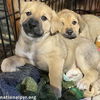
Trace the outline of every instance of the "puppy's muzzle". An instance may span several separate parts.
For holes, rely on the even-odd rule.
[[[29,19],[24,22],[23,23],[22,25],[25,32],[28,36],[33,37],[39,37],[43,36],[43,33],[42,28],[39,22],[40,21],[35,20],[37,19],[31,18]]]
[[[76,38],[76,34],[74,33],[73,29],[66,29],[66,33],[65,31],[64,36],[66,38],[72,39]]]

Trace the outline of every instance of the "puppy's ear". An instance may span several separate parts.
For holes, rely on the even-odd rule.
[[[84,31],[85,23],[84,21],[79,14],[77,14],[77,18],[79,23],[80,29],[80,33],[81,33],[83,29]]]
[[[89,30],[88,26],[85,21],[84,21],[80,15],[77,15],[78,20],[79,22],[80,28],[79,32],[80,36],[85,37],[90,37],[89,34]]]
[[[83,30],[86,30],[86,26],[87,26],[85,22],[79,14],[76,15],[79,23],[80,28],[79,32],[80,31],[79,33],[82,33]]]
[[[62,24],[60,20],[55,11],[53,11],[51,22],[51,27],[50,32],[51,30],[51,35],[53,35],[53,34],[61,32],[62,26]]]

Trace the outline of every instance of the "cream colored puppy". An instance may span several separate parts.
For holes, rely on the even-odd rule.
[[[62,33],[64,34],[62,34],[67,40],[65,41],[68,41],[69,38],[72,42],[72,43],[77,41],[78,47],[79,48],[81,49],[85,46],[86,47],[85,50],[81,51],[82,52],[86,52],[87,54],[87,57],[84,59],[88,59],[87,60],[87,62],[84,62],[86,60],[83,60],[83,58],[78,57],[82,55],[80,54],[84,54],[85,57],[86,54],[84,53],[77,54],[78,59],[80,62],[80,64],[76,64],[78,63],[74,64],[77,66],[72,67],[71,66],[72,70],[74,67],[78,66],[79,69],[81,69],[81,71],[84,75],[83,79],[81,80],[85,79],[85,74],[87,77],[86,79],[89,80],[89,79],[93,80],[95,79],[91,79],[94,77],[91,76],[88,78],[87,73],[92,74],[96,73],[95,74],[97,73],[97,72],[94,72],[98,69],[98,72],[99,75],[100,71],[98,68],[100,67],[99,62],[98,60],[98,64],[95,65],[91,63],[91,66],[95,66],[90,68],[89,66],[85,65],[86,64],[91,61],[88,61],[88,60],[92,59],[91,58],[90,54],[93,53],[93,48],[90,49],[90,45],[86,46],[86,44],[84,43],[84,46],[82,48],[82,46],[80,47],[79,45],[82,45],[83,43],[81,43],[81,42],[87,42],[85,41],[89,42],[86,40],[84,41],[82,37],[88,38],[89,39],[89,37],[82,36],[80,39],[80,36],[77,34],[81,33],[79,34],[84,34],[84,32],[88,32],[85,29],[87,25],[85,27],[84,25],[86,24],[83,24],[83,26],[80,24],[84,23],[84,22],[80,16],[72,11],[68,10],[64,10],[60,12],[59,11],[58,15],[63,24]],[[98,84],[100,83],[100,79],[99,77],[94,81],[92,81],[91,86],[92,86],[91,91],[87,89],[87,91],[85,93],[86,96],[94,96],[99,94],[100,92],[99,90],[100,88]],[[81,88],[79,89],[85,88],[86,84],[87,83],[85,83],[81,81],[79,81],[79,84],[78,82],[77,87]],[[93,57],[92,61],[94,61],[96,58],[97,57]],[[98,36],[95,34],[94,34],[95,35],[94,37]],[[83,65],[82,63],[83,61],[84,63]],[[90,39],[91,41],[92,39],[92,38]],[[97,19],[99,20],[98,17]],[[82,39],[81,41],[79,40]],[[88,51],[89,49],[89,53]],[[88,80],[87,84],[88,82],[89,82]],[[97,50],[96,51],[97,53]],[[88,67],[85,67],[86,66]],[[70,73],[70,70],[69,71]]]
[[[21,6],[21,20],[20,18],[21,32],[18,41],[16,45],[15,51],[15,55],[4,59],[1,65],[1,70],[4,72],[12,72],[18,70],[18,68],[17,67],[25,65],[27,63],[38,66],[40,69],[48,71],[49,69],[49,73],[50,83],[53,88],[56,95],[56,96],[60,97],[61,95],[61,88],[62,72],[63,64],[62,64],[64,61],[60,55],[61,55],[59,46],[56,46],[55,42],[58,41],[55,37],[54,39],[52,35],[56,34],[56,32],[59,32],[62,24],[59,20],[56,13],[53,10],[43,3],[34,1],[32,2],[23,2]]]

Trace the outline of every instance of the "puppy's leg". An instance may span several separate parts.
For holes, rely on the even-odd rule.
[[[100,76],[99,74],[99,79],[92,84],[91,85],[91,89],[84,92],[84,96],[86,97],[90,97],[95,96],[100,94]]]
[[[51,57],[54,59],[50,59],[48,65],[49,63],[49,74],[50,84],[52,87],[56,96],[59,97],[61,97],[61,93],[62,87],[61,88],[62,78],[63,68],[64,60],[60,58],[55,58]]]
[[[91,87],[91,90],[87,90],[84,92],[84,96],[87,97],[92,97],[98,95],[100,95],[100,80],[99,80],[95,82],[94,82]]]
[[[82,90],[86,90],[84,89],[89,90],[90,85],[95,81],[96,81],[96,80],[98,77],[98,72],[97,71],[92,69],[89,69],[85,70],[87,69],[83,70],[81,67],[82,72],[84,73],[84,77],[77,83],[77,87]]]
[[[19,70],[16,68],[24,65],[27,63],[28,63],[28,59],[21,57],[14,55],[16,56],[7,57],[9,58],[4,59],[1,65],[1,70],[4,72],[11,72]]]
[[[96,69],[99,59],[98,54],[96,52],[98,51],[93,50],[92,52],[90,48],[90,50],[83,51],[87,48],[84,49],[83,47],[81,51],[80,48],[76,54],[76,58],[77,64],[80,69],[84,75],[84,77],[78,82],[77,87],[80,89],[85,90],[83,89],[89,90],[90,84],[91,84],[97,80],[98,78],[98,71]]]

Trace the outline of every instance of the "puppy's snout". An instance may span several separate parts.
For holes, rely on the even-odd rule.
[[[32,30],[37,27],[38,27],[39,24],[38,21],[32,18],[28,19],[27,21],[23,22],[23,26],[25,30]]]
[[[73,31],[72,29],[67,29],[66,32],[68,35],[72,35]]]
[[[41,27],[39,26],[41,26],[38,20],[34,19],[35,18],[31,18],[29,19],[24,22],[23,23],[23,27],[26,34],[31,36],[32,37],[39,37],[43,35],[43,32]]]
[[[28,24],[30,29],[34,29],[34,28],[38,27],[39,23],[38,21],[32,18],[30,18],[27,23]]]

